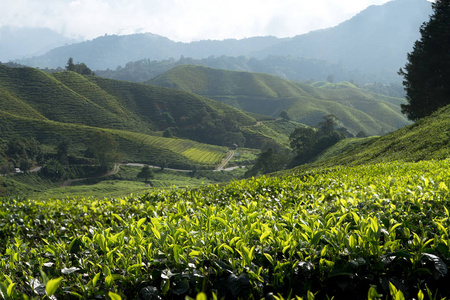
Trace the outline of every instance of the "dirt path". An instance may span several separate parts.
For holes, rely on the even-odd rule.
[[[220,171],[222,170],[227,171],[231,171],[238,167],[227,168],[227,169],[224,168],[233,157],[235,155],[235,151],[234,150],[230,150],[226,157],[219,165],[214,171]],[[120,168],[120,164],[115,164],[113,170],[109,171],[106,173],[102,175],[95,177],[89,177],[92,178],[97,178],[109,176],[118,173]],[[81,181],[89,178],[76,178],[78,179],[73,179],[64,181],[62,185],[62,187],[66,187],[70,185],[71,183]],[[127,163],[123,165],[125,165],[141,167],[145,166],[145,164],[137,163]],[[179,169],[165,168],[165,170],[169,170],[181,172],[192,172],[192,170],[185,170]],[[148,167],[160,169],[160,167],[156,166],[151,166],[151,165]]]
[[[89,177],[92,178],[99,178],[108,176],[113,175],[119,172],[120,166],[120,164],[115,164],[113,170],[109,171],[106,173],[99,176],[93,177]],[[81,181],[89,178],[76,178],[78,179],[73,179],[64,181],[62,185],[62,187],[66,187],[70,185],[71,183]]]
[[[220,171],[224,169],[224,168],[233,157],[235,153],[235,151],[234,150],[230,150],[230,151],[227,156],[219,165],[216,169],[216,171]]]

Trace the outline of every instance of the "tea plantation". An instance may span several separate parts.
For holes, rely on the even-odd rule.
[[[450,264],[449,212],[450,190],[449,160],[410,163],[394,162],[359,166],[312,169],[301,174],[232,182],[223,186],[213,185],[190,189],[156,190],[149,194],[119,198],[90,198],[37,200],[17,198],[3,198],[0,205],[0,299],[184,299],[188,297],[203,299],[438,299],[450,296],[448,268]]]

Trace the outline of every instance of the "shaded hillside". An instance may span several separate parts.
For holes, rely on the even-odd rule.
[[[283,111],[287,111],[288,115],[295,121],[309,125],[317,125],[325,115],[334,114],[355,136],[360,130],[372,135],[377,135],[392,131],[408,124],[407,120],[400,112],[399,104],[404,103],[403,99],[387,97],[363,91],[350,84],[332,84],[332,87],[315,87],[311,85],[291,82],[272,75],[243,72],[237,72],[208,68],[200,66],[187,65],[177,67],[149,81],[148,83],[174,88],[199,94],[225,103],[246,111],[277,117]]]
[[[351,143],[345,140],[339,143],[325,152],[317,163],[328,165],[350,165],[396,161],[413,161],[437,159],[447,159],[450,155],[450,105],[441,109],[430,116],[422,119],[414,124],[404,127],[394,132],[384,136],[375,138],[355,140]]]
[[[2,139],[6,141],[15,137],[22,137],[28,139],[34,138],[49,149],[53,149],[60,141],[63,137],[70,141],[70,154],[76,156],[83,156],[86,149],[86,142],[91,134],[98,131],[105,131],[113,135],[119,145],[118,151],[122,154],[124,160],[135,161],[159,165],[165,161],[169,167],[186,168],[191,168],[195,165],[197,166],[211,168],[220,162],[227,152],[226,148],[217,146],[201,144],[190,140],[172,139],[120,130],[114,129],[106,129],[76,124],[63,123],[47,120],[22,117],[5,112],[0,110],[0,131]]]
[[[245,127],[255,125],[257,121],[255,117],[224,104],[192,93],[161,87],[113,80],[92,76],[82,76],[73,72],[65,72],[49,74],[30,68],[11,68],[4,66],[0,66],[0,98],[1,110],[10,114],[34,119],[55,121],[63,123],[80,124],[94,127],[124,130],[148,134],[156,131],[161,132],[170,128],[174,137],[185,138],[211,144],[222,145],[231,145],[235,143],[244,145],[248,131]],[[266,136],[255,139],[253,135],[251,146],[258,148],[266,141]]]
[[[119,143],[121,152],[125,154],[124,159],[159,165],[166,162],[168,166],[187,168],[194,165],[202,167],[213,168],[226,155],[226,148],[236,144],[242,147],[261,149],[268,145],[278,148],[286,148],[289,144],[288,136],[298,124],[292,121],[288,127],[284,122],[279,122],[267,117],[241,111],[225,104],[195,94],[168,88],[108,79],[94,76],[82,76],[73,72],[64,72],[49,74],[30,68],[11,68],[0,65],[0,138],[4,141],[17,137],[34,138],[52,152],[64,136],[73,144],[74,155],[85,156],[87,135],[99,130],[111,133]]]

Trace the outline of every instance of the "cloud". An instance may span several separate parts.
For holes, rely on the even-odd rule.
[[[165,36],[178,41],[187,41],[205,39],[241,38],[253,36],[273,35],[280,37],[292,36],[318,29],[333,26],[351,17],[369,5],[386,3],[389,0],[320,0],[310,1],[288,0],[129,0],[16,0],[2,4],[2,16],[0,26],[37,27],[46,27],[72,38],[80,36],[89,39],[106,34],[129,34],[139,32],[149,32]]]

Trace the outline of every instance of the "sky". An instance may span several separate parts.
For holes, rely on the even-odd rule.
[[[315,30],[334,26],[350,18],[368,6],[384,4],[390,0],[0,0],[1,11],[0,26],[19,27],[33,27],[48,28],[73,39],[87,40],[107,34],[127,34],[148,32],[167,37],[175,41],[187,42],[206,39],[219,40],[230,38],[240,39],[255,36],[263,36],[290,37]]]

